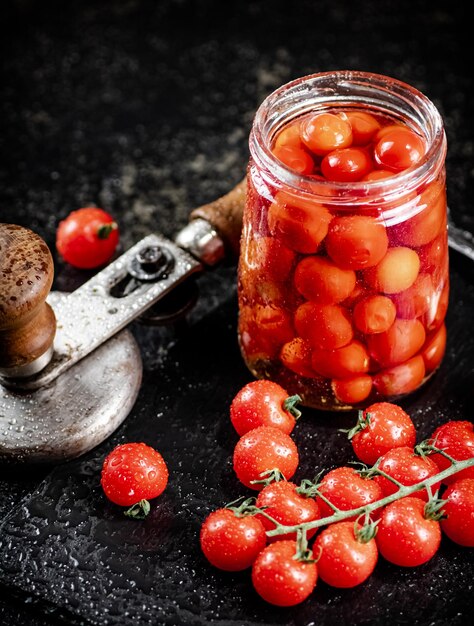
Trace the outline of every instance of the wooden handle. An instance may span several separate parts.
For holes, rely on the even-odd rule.
[[[45,301],[52,284],[54,272],[53,260],[49,249],[43,239],[29,229],[17,225],[0,223],[0,369],[20,368],[33,362],[49,350],[54,338],[56,327],[55,317],[51,308]]]
[[[238,257],[239,253],[242,224],[243,210],[245,205],[247,181],[245,176],[231,191],[214,201],[199,207],[193,210],[190,215],[190,219],[202,218],[208,221],[216,230],[224,242],[227,250],[233,257]]]

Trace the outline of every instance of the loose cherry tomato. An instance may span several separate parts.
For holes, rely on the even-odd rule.
[[[396,294],[405,290],[413,285],[418,275],[420,266],[420,261],[416,252],[410,248],[406,247],[394,247],[389,249],[384,257],[377,265],[364,271],[364,279],[369,286],[378,291],[389,294]]]
[[[351,147],[352,148],[337,149],[325,155],[321,162],[321,171],[323,175],[327,180],[339,182],[355,182],[360,180],[372,170],[372,162],[368,153],[363,148]]]
[[[283,365],[300,376],[304,377],[315,378],[315,373],[311,365],[311,348],[309,343],[300,337],[296,337],[282,347],[280,354],[280,359]]]
[[[457,461],[465,460],[474,456],[474,425],[470,422],[466,420],[455,420],[447,422],[435,429],[430,439],[432,444],[445,452]],[[444,484],[451,484],[456,481],[466,478],[474,478],[474,467],[463,470],[443,480]],[[440,472],[450,466],[450,461],[437,452],[430,456]]]
[[[275,382],[268,380],[255,380],[247,384],[239,390],[232,400],[230,408],[230,418],[235,429],[240,436],[259,426],[272,426],[290,435],[296,423],[296,419],[300,416],[300,411],[296,410],[296,405],[300,399],[298,396],[290,396],[285,389]]]
[[[265,513],[269,515],[281,524],[290,526],[313,521],[320,518],[319,506],[313,498],[300,495],[297,490],[297,486],[294,483],[285,481],[274,482],[264,487],[257,497],[256,506],[265,509]],[[269,520],[263,516],[258,516],[266,530],[271,530],[276,526]],[[270,539],[270,541],[276,540],[291,539],[296,540],[296,532],[283,535],[279,535]],[[307,539],[311,538],[315,534],[316,529],[308,530]]]
[[[384,367],[399,364],[406,361],[416,354],[422,347],[425,341],[426,335],[425,330],[422,323],[416,319],[412,320],[397,319],[387,331],[381,333],[370,335],[367,339],[368,350],[371,356]]]
[[[409,415],[398,405],[387,402],[378,402],[372,404],[360,413],[357,425],[349,434],[354,452],[358,459],[369,466],[374,465],[376,461],[391,449],[399,447],[414,447],[416,442],[416,429]]]
[[[301,135],[303,143],[316,155],[323,155],[337,148],[345,148],[351,145],[352,139],[352,129],[349,123],[336,115],[329,113],[319,113],[303,121],[301,125]]]
[[[457,480],[450,485],[443,494],[443,498],[446,502],[443,508],[446,518],[441,520],[441,529],[451,540],[460,545],[468,547],[474,547],[474,478],[464,478],[466,479]]]
[[[381,395],[385,397],[394,397],[410,393],[419,387],[423,380],[425,375],[425,367],[423,358],[420,354],[401,364],[381,371],[374,376],[374,386]]]
[[[368,375],[362,375],[349,378],[336,380],[336,379],[331,382],[331,386],[336,399],[343,403],[350,405],[356,405],[362,402],[368,398],[372,390],[373,382],[372,377]]]
[[[336,304],[347,298],[352,292],[356,283],[356,273],[352,270],[341,269],[330,260],[323,257],[313,256],[307,256],[300,261],[295,270],[294,280],[296,288],[307,300],[323,304]]]
[[[349,111],[341,115],[342,118],[347,120],[350,124],[352,129],[352,144],[359,146],[368,144],[381,127],[381,126],[377,119],[372,115],[368,113],[360,111]]]
[[[368,372],[370,359],[367,351],[365,345],[355,339],[345,346],[335,350],[324,350],[317,348],[313,349],[311,363],[314,371],[327,378],[347,378],[359,374],[363,374]]]
[[[312,347],[317,347],[329,350],[338,348],[347,344],[352,340],[353,334],[353,330],[348,311],[339,305],[322,305],[310,302],[306,302],[298,307],[295,313],[294,323],[297,331],[300,336],[308,340]]]
[[[382,498],[383,494],[380,485],[374,480],[367,478],[363,478],[354,468],[342,466],[329,471],[323,478],[319,484],[319,492],[336,507],[344,511],[357,508],[374,502]],[[316,498],[320,509],[321,518],[332,515],[334,512],[328,504],[319,497]]]
[[[234,449],[233,462],[234,471],[241,483],[250,488],[258,491],[263,488],[263,484],[256,484],[252,482],[262,480],[262,474],[271,470],[278,469],[286,479],[290,479],[296,471],[299,461],[298,449],[291,437],[277,428],[266,426],[260,426],[248,432],[240,438]]]
[[[434,332],[433,335],[428,338],[423,348],[422,354],[427,373],[434,371],[438,367],[442,360],[445,353],[447,337],[447,333],[445,324],[443,324],[438,331]]]
[[[425,503],[418,498],[410,497],[405,497],[386,506],[382,513],[376,537],[376,543],[381,555],[388,561],[398,566],[409,567],[419,566],[431,559],[437,553],[441,540],[441,534],[439,522],[426,518],[424,513]]]
[[[319,577],[329,585],[339,588],[352,588],[362,583],[372,574],[378,559],[378,549],[374,538],[364,542],[354,534],[354,521],[345,521],[337,523],[331,524],[318,535],[313,547],[314,554],[319,556],[317,563]],[[359,531],[361,526],[357,525]]]
[[[332,217],[327,208],[310,200],[283,192],[276,193],[275,200],[270,206],[268,210],[267,220],[269,229],[272,235],[280,240],[290,249],[306,254],[315,253],[328,232],[328,227]]]
[[[141,443],[128,443],[117,446],[107,456],[104,461],[101,474],[101,485],[107,498],[117,505],[124,506],[131,506],[137,504],[141,501],[156,498],[164,491],[167,485],[169,475],[167,466],[161,454],[150,446]]]
[[[111,260],[119,242],[119,232],[117,224],[109,213],[99,208],[91,207],[86,207],[71,212],[66,218],[59,223],[56,235],[56,247],[59,253],[66,262],[80,269],[91,269],[99,267]]]
[[[266,534],[265,529],[259,519],[251,515],[239,516],[231,509],[219,509],[214,511],[207,517],[202,525],[200,533],[200,546],[206,558],[213,566],[226,571],[240,571],[251,567],[258,555],[264,548],[266,544]]]
[[[374,218],[365,216],[355,215],[334,218],[330,224],[326,240],[326,246],[328,254],[339,267],[346,269],[359,270],[377,265],[387,252],[388,238],[385,227]]]
[[[408,446],[403,446],[390,449],[382,456],[377,467],[389,476],[396,480],[404,486],[410,486],[436,475],[439,471],[435,462],[428,457],[423,457],[415,454],[413,448]],[[373,479],[378,483],[382,490],[384,496],[390,495],[396,492],[398,489],[397,485],[384,476],[377,476]],[[412,494],[412,497],[425,501],[429,500],[427,490],[423,489]],[[439,488],[441,483],[435,483],[431,489],[434,494]]]
[[[425,153],[425,142],[420,136],[408,128],[402,127],[385,132],[383,136],[377,143],[374,148],[374,158],[379,167],[397,172],[404,170],[418,163],[423,157]]]
[[[295,541],[284,540],[271,543],[259,554],[252,567],[252,583],[257,593],[266,601],[277,606],[293,606],[302,602],[309,596],[316,586],[317,578],[317,568],[315,563],[296,559],[297,545]]]
[[[392,296],[392,299],[395,304],[398,317],[409,319],[418,318],[425,314],[428,310],[434,297],[435,292],[431,275],[427,273],[420,273],[413,284],[407,289]]]
[[[359,331],[365,334],[371,334],[380,333],[388,330],[392,325],[396,317],[396,308],[391,299],[381,295],[371,295],[359,301],[354,308],[353,317],[354,324]]]

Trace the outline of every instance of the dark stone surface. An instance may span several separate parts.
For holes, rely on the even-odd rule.
[[[1,2],[0,220],[26,225],[42,235],[53,250],[57,222],[72,210],[91,202],[111,211],[119,221],[124,249],[152,230],[171,236],[186,223],[189,210],[229,190],[243,175],[248,155],[247,139],[254,113],[262,99],[278,85],[311,72],[348,68],[385,73],[415,85],[434,101],[445,119],[448,142],[448,197],[455,222],[474,231],[472,210],[473,172],[472,75],[460,3],[389,1],[350,3],[324,1],[228,3],[211,0],[33,1]],[[415,570],[403,570],[380,562],[373,577],[360,589],[342,592],[320,585],[309,602],[292,610],[277,610],[261,603],[252,591],[247,574],[226,575],[209,568],[198,551],[197,534],[205,513],[241,494],[229,466],[235,437],[228,421],[228,406],[236,390],[251,378],[239,356],[236,340],[235,269],[227,266],[199,279],[200,299],[186,330],[133,328],[144,356],[144,383],[134,410],[113,438],[82,459],[53,468],[0,468],[0,581],[0,622],[21,626],[64,623],[123,624],[383,624],[463,624],[469,621],[473,579],[472,553],[445,541],[433,562]],[[444,420],[471,417],[474,343],[471,331],[474,296],[472,267],[453,253],[451,302],[448,316],[449,350],[440,372],[428,386],[405,403],[423,437]],[[125,520],[103,497],[97,482],[102,458],[115,443],[140,438],[159,448],[171,466],[171,484],[144,525]],[[300,477],[350,459],[350,450],[335,427],[351,424],[353,416],[330,416],[307,411],[295,434],[301,453]],[[56,289],[74,289],[87,275],[70,270],[56,258]]]

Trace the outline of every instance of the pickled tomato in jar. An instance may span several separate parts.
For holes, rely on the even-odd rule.
[[[279,88],[263,102],[256,114],[250,138],[250,157],[247,180],[248,187],[239,263],[239,343],[244,360],[255,377],[272,379],[302,397],[304,404],[318,409],[341,410],[362,407],[376,400],[395,400],[416,390],[437,371],[443,359],[447,339],[445,322],[449,292],[445,166],[446,141],[441,116],[428,98],[409,85],[384,76],[358,72],[335,72],[304,77]]]

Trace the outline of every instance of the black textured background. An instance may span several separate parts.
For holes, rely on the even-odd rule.
[[[255,110],[266,95],[284,82],[319,70],[354,69],[385,73],[417,86],[436,103],[445,121],[448,140],[448,199],[456,223],[474,232],[473,191],[472,57],[461,3],[417,1],[315,2],[184,0],[63,1],[7,0],[0,3],[1,87],[0,108],[0,220],[26,225],[42,235],[53,250],[57,222],[70,211],[91,202],[112,212],[119,219],[124,249],[154,230],[171,237],[185,223],[190,209],[229,190],[243,175],[248,156],[247,139]],[[143,350],[145,380],[133,412],[113,437],[84,458],[53,468],[0,468],[0,623],[22,626],[49,624],[276,624],[296,626],[318,624],[466,624],[471,618],[474,567],[472,554],[445,540],[437,557],[417,570],[404,570],[380,562],[374,575],[362,588],[341,592],[320,584],[308,603],[291,610],[276,610],[259,601],[250,586],[248,574],[226,575],[207,567],[197,547],[197,534],[205,513],[241,494],[229,462],[236,439],[228,421],[228,406],[234,394],[250,377],[240,358],[236,340],[235,267],[221,268],[199,279],[201,297],[184,330],[131,327]],[[448,316],[448,354],[435,380],[405,403],[423,437],[449,418],[472,419],[474,275],[471,265],[453,253],[451,257],[452,294]],[[102,459],[115,443],[142,439],[162,450],[172,472],[169,487],[144,525],[125,520],[104,498],[97,483]],[[348,460],[351,450],[335,428],[351,423],[354,416],[333,416],[308,411],[294,434],[303,458],[297,478]],[[86,278],[56,260],[56,288],[72,289]]]

